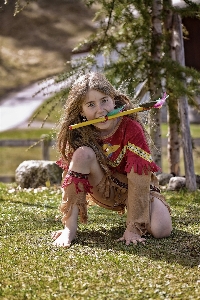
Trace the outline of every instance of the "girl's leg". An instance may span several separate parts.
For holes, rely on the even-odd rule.
[[[85,185],[81,184],[82,179],[90,184],[90,188],[97,185],[101,180],[104,174],[99,165],[97,161],[96,156],[93,150],[88,147],[84,146],[77,149],[74,153],[70,164],[69,169],[71,171],[70,180],[64,189],[63,195],[62,199],[61,210],[64,216],[62,221],[65,227],[64,230],[60,230],[52,234],[52,238],[56,240],[52,243],[57,246],[65,247],[69,247],[72,241],[75,237],[77,229],[78,215],[80,211],[81,217],[85,223],[87,218],[86,197]],[[89,182],[84,177],[84,180],[82,177],[88,174]]]
[[[89,174],[89,179],[90,183],[94,188],[100,182],[104,175],[104,174],[97,160],[96,155],[92,149],[88,147],[84,146],[79,148],[75,151],[70,164],[69,169],[79,173],[85,174]]]
[[[148,232],[152,234],[155,238],[161,238],[168,237],[170,234],[172,230],[172,223],[170,214],[168,208],[164,204],[162,201],[155,197],[154,198],[153,202],[151,202],[151,207],[150,211],[151,219],[151,228],[148,229]]]
[[[54,233],[53,232],[52,238],[55,239],[54,243],[52,243],[56,246],[66,247],[70,247],[72,241],[75,237],[77,230],[78,209],[78,207],[77,205],[73,205],[70,217],[66,220],[65,224],[65,228]]]

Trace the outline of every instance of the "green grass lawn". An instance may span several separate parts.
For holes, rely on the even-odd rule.
[[[51,232],[62,227],[57,208],[61,198],[60,188],[52,187],[48,189],[21,190],[14,185],[0,184],[0,193],[1,209],[0,218],[1,234],[0,299],[5,300],[38,299],[60,299],[93,299],[118,300],[129,299],[133,300],[154,299],[175,299],[186,300],[199,299],[200,291],[199,262],[200,236],[199,220],[200,208],[199,204],[200,190],[193,193],[178,192],[165,192],[166,197],[172,208],[173,231],[170,237],[163,239],[157,239],[147,236],[146,245],[128,246],[115,241],[124,231],[125,215],[120,217],[117,213],[94,206],[89,207],[89,220],[87,225],[79,225],[77,237],[69,249],[56,248],[52,245]]]
[[[190,124],[190,127],[191,135],[193,139],[196,138],[200,138],[200,124]],[[168,124],[166,123],[162,123],[161,128],[162,137],[165,138],[167,137],[168,129]]]

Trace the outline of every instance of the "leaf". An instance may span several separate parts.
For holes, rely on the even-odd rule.
[[[51,185],[49,180],[48,179],[45,183],[47,188],[49,188]]]

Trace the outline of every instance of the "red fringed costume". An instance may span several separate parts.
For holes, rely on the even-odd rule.
[[[113,135],[103,139],[103,148],[106,154],[110,161],[109,164],[112,171],[116,172],[116,171],[123,174],[130,173],[133,166],[134,172],[140,175],[149,173],[149,171],[153,172],[157,172],[159,169],[157,165],[153,162],[148,145],[147,144],[142,127],[138,122],[127,117],[123,117],[120,123],[118,128]]]

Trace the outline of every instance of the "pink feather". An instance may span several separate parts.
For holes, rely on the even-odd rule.
[[[162,98],[163,99],[158,100],[157,103],[152,107],[155,108],[161,108],[165,102],[166,98],[168,97],[166,93],[167,92],[165,92]]]

